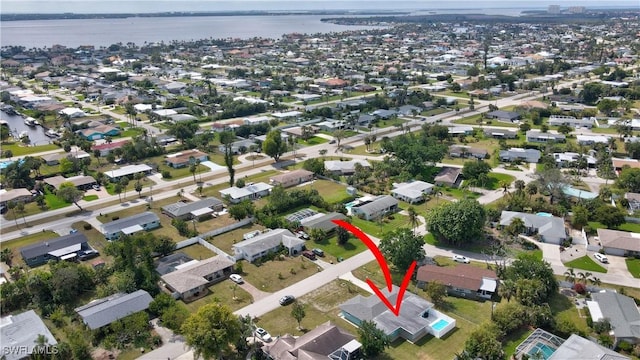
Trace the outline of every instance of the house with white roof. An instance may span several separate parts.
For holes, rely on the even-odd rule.
[[[287,229],[274,229],[267,232],[262,233],[237,243],[232,246],[236,260],[245,260],[252,262],[270,253],[279,251],[282,248],[286,248],[290,256],[296,255],[302,252],[305,241],[297,237]]]
[[[398,211],[398,205],[399,203],[397,199],[388,195],[380,195],[380,196],[362,201],[359,202],[353,205],[350,209],[351,214],[362,218],[366,220],[374,220],[391,213]]]
[[[576,135],[576,140],[579,145],[592,145],[597,143],[606,144],[608,143],[610,137],[609,136],[601,135]]]
[[[362,167],[371,168],[369,161],[356,159],[355,160],[345,161],[335,161],[333,160],[325,161],[324,164],[325,171],[335,174],[340,175],[351,175],[355,173],[355,168],[356,164],[360,164]]]
[[[412,204],[422,202],[425,195],[430,194],[434,186],[435,185],[422,181],[418,180],[414,181],[405,183],[394,183],[393,185],[394,189],[391,191],[391,195],[395,198]]]
[[[2,359],[7,360],[11,360],[30,359],[30,354],[34,353],[34,349],[38,344],[38,336],[44,336],[46,345],[55,346],[58,344],[55,338],[40,317],[36,314],[34,310],[30,310],[25,312],[0,318],[0,337],[3,349],[2,354]]]
[[[506,150],[500,150],[499,155],[501,161],[509,162],[516,161],[522,161],[530,163],[537,163],[541,156],[541,151],[534,149],[512,148]]]
[[[145,212],[121,219],[116,220],[108,223],[102,224],[101,229],[106,239],[110,241],[119,239],[123,235],[131,235],[138,232],[151,230],[160,227],[160,220],[155,213],[147,211]]]
[[[523,221],[525,228],[525,233],[530,235],[536,233],[540,236],[541,240],[546,243],[550,243],[559,245],[568,238],[563,219],[553,216],[533,214],[509,211],[502,211],[499,226],[506,226],[510,225],[514,218],[519,218]]]
[[[228,197],[230,202],[234,203],[239,203],[245,200],[253,200],[258,199],[269,194],[273,186],[260,181],[259,183],[251,183],[244,186],[246,187],[239,188],[235,186],[225,189],[219,191],[223,198]]]

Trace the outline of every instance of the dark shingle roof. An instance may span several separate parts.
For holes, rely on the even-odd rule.
[[[44,255],[53,251],[65,248],[70,246],[87,242],[88,240],[83,233],[78,232],[78,233],[71,234],[52,239],[24,247],[19,250],[23,258],[28,259]]]

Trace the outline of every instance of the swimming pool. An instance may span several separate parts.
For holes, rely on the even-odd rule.
[[[9,165],[13,163],[13,161],[7,161],[3,162],[0,162],[0,170],[3,169],[7,168]]]
[[[552,217],[553,215],[549,213],[544,212],[540,212],[535,214],[538,216],[547,217]]]
[[[444,319],[441,319],[439,320],[431,325],[431,326],[434,330],[439,331],[443,330],[449,323],[448,321]]]
[[[544,359],[545,360],[549,359],[553,354],[556,350],[550,346],[549,345],[539,342],[534,346],[532,347],[528,353],[531,357],[532,356],[538,353],[541,353]]]

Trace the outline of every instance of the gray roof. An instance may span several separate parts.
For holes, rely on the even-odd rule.
[[[355,337],[342,329],[329,322],[327,322],[304,334],[298,337],[294,337],[288,334],[277,338],[275,341],[264,345],[262,349],[275,359],[283,360],[294,359],[304,359],[308,360],[315,359],[328,359],[328,355],[344,346],[355,339]]]
[[[38,315],[32,310],[30,310],[19,314],[6,316],[0,319],[0,338],[3,346],[7,351],[7,347],[13,347],[13,349],[17,349],[25,347],[29,349],[28,352],[31,353],[32,349],[36,346],[36,342],[38,335],[43,335],[47,339],[46,343],[50,345],[56,345],[57,341]],[[10,360],[16,360],[25,358],[26,353],[21,353],[2,351],[3,359]]]
[[[82,318],[84,323],[92,330],[99,328],[130,315],[147,309],[149,305],[153,300],[149,293],[143,290],[138,290],[129,294],[120,293],[104,298],[95,300],[86,305],[74,309]]]
[[[593,360],[627,360],[629,358],[589,340],[575,334],[572,334],[547,360],[563,360],[570,359]]]
[[[302,226],[310,229],[317,228],[322,230],[326,232],[332,230],[338,226],[331,221],[337,219],[341,220],[345,220],[347,217],[341,213],[333,212],[328,214],[324,214],[321,216],[311,218],[309,221],[305,221],[306,219],[301,220],[300,222]]]
[[[349,300],[340,306],[341,310],[350,314],[361,320],[372,320],[376,323],[377,327],[389,335],[401,328],[413,335],[428,326],[431,320],[426,320],[421,316],[425,310],[433,307],[432,303],[416,295],[409,292],[405,292],[402,302],[399,315],[393,314],[377,296],[373,295],[366,298],[359,295]],[[386,288],[381,289],[392,304],[396,302],[399,289],[395,284],[389,293]]]
[[[238,248],[243,250],[247,254],[251,256],[273,248],[283,242],[283,236],[295,237],[289,230],[283,229],[275,229],[240,242],[233,245],[233,248]]]
[[[567,236],[563,219],[553,216],[552,217],[546,216],[540,216],[535,214],[531,214],[519,212],[506,211],[502,211],[500,221],[500,225],[505,226],[509,225],[514,217],[522,219],[525,226],[529,228],[533,228],[537,230],[539,234],[547,240],[551,240],[566,239]]]
[[[532,138],[550,140],[562,141],[566,139],[566,136],[562,134],[556,134],[545,132],[534,130],[530,130],[526,132],[526,137],[527,139]]]
[[[356,208],[360,211],[366,214],[371,214],[385,209],[389,207],[394,205],[398,205],[398,200],[389,195],[383,195],[376,198],[372,201],[359,206],[355,204],[352,209]]]
[[[324,166],[326,170],[330,171],[353,172],[355,169],[355,165],[358,164],[362,165],[364,167],[369,167],[371,166],[369,162],[365,160],[361,160],[339,161],[329,160],[324,162]]]
[[[149,223],[155,221],[159,221],[158,217],[155,213],[147,211],[143,213],[138,214],[125,218],[106,223],[102,225],[103,231],[105,234],[109,234],[116,233],[126,228],[136,225],[140,225]]]
[[[78,233],[70,234],[38,243],[26,246],[20,249],[20,252],[23,258],[28,259],[44,255],[53,251],[62,249],[70,246],[87,242],[88,240],[84,234],[80,232],[76,232]]]
[[[410,198],[414,199],[422,196],[426,193],[430,192],[435,185],[422,181],[419,180],[406,183],[393,184],[394,188],[391,192],[392,194],[396,194]]]
[[[507,119],[511,120],[512,119],[516,119],[520,117],[519,113],[510,111],[498,110],[494,110],[496,111],[489,112],[486,116],[493,117],[503,119]]]
[[[592,300],[597,302],[604,318],[610,319],[609,320],[616,338],[621,338],[632,337],[640,339],[640,312],[633,299],[630,297],[609,291],[592,294]]]
[[[230,260],[225,256],[218,255],[214,257],[206,259],[169,273],[162,276],[162,280],[164,281],[176,291],[183,293],[198,287],[199,286],[208,284],[209,282],[205,277],[225,269],[233,266],[235,262]]]
[[[269,190],[273,188],[271,185],[261,182],[250,185],[248,185],[242,188],[239,188],[235,186],[225,189],[218,191],[224,196],[228,195],[232,199],[238,199],[258,193]]]
[[[218,207],[223,205],[222,201],[214,197],[210,197],[198,201],[186,203],[182,202],[178,202],[162,207],[163,212],[168,213],[175,217],[183,216],[193,211],[202,209],[207,208],[213,208]]]
[[[500,158],[506,158],[510,160],[519,159],[525,160],[527,162],[533,163],[537,163],[541,157],[541,153],[539,150],[533,149],[512,148],[508,150],[501,150],[499,153]]]

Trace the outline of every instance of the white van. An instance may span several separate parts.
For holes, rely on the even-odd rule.
[[[607,259],[606,255],[599,253],[594,253],[594,257],[602,263],[608,263],[608,257]]]

